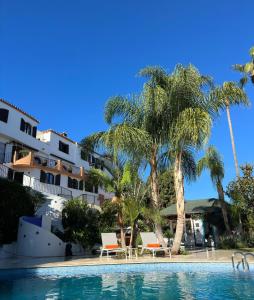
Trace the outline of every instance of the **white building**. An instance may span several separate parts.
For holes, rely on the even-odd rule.
[[[0,98],[0,176],[15,180],[26,186],[28,186],[47,195],[48,200],[46,204],[39,210],[38,215],[46,215],[50,216],[53,224],[58,224],[61,216],[61,210],[64,202],[68,199],[79,197],[93,205],[100,206],[104,200],[110,197],[101,187],[96,186],[92,186],[87,175],[87,171],[92,167],[99,168],[110,175],[104,166],[111,163],[96,153],[87,153],[83,152],[79,144],[68,137],[66,133],[59,133],[51,129],[40,131],[38,129],[39,121],[19,108]],[[22,255],[25,255],[26,249],[22,246]],[[47,244],[53,244],[52,241]],[[53,213],[55,217],[51,217]]]
[[[0,163],[4,164],[10,168],[8,176],[10,179],[14,179],[39,191],[57,195],[61,195],[69,198],[84,195],[88,202],[98,205],[102,202],[107,195],[100,187],[91,186],[86,175],[91,166],[101,169],[108,173],[104,166],[109,161],[95,153],[89,154],[84,153],[78,143],[70,139],[66,133],[58,133],[51,129],[40,131],[37,128],[39,121],[20,109],[4,100],[0,99]]]

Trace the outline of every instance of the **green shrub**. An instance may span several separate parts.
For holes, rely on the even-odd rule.
[[[74,199],[66,202],[64,208],[62,212],[62,221],[65,232],[65,241],[79,242],[84,248],[92,248],[96,242],[100,242],[99,231],[99,222],[100,214],[98,210],[89,207],[85,201],[78,199]]]
[[[23,186],[16,182],[10,181],[6,179],[0,178],[0,244],[9,243],[17,239],[18,223],[20,216],[33,216],[37,207],[44,201],[43,195],[26,187]]]

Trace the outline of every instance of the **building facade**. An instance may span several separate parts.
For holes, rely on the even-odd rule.
[[[39,121],[24,111],[0,98],[0,164],[5,165],[8,169],[8,174],[3,174],[7,177],[42,192],[58,195],[68,198],[84,197],[90,203],[100,205],[104,199],[110,196],[100,187],[91,185],[87,176],[87,171],[92,167],[98,168],[102,170],[110,176],[110,174],[105,167],[105,164],[110,164],[110,162],[96,153],[85,153],[79,144],[68,137],[66,133],[59,133],[51,129],[42,131],[38,130]]]

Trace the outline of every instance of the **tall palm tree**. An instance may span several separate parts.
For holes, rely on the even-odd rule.
[[[211,77],[202,76],[196,68],[191,65],[185,67],[178,64],[172,74],[167,75],[167,79],[157,82],[161,89],[159,89],[160,116],[162,123],[163,134],[167,136],[167,143],[169,159],[173,165],[174,173],[174,182],[176,198],[177,220],[176,232],[172,249],[172,253],[177,254],[179,251],[184,229],[185,217],[184,186],[184,178],[195,179],[195,161],[193,151],[199,150],[207,141],[210,134],[210,130],[213,116],[215,112],[213,105],[208,96],[209,89],[212,85]]]
[[[232,82],[224,82],[222,86],[220,87],[215,88],[211,94],[214,101],[215,99],[216,103],[216,104],[218,108],[219,109],[226,109],[228,124],[229,128],[233,154],[236,173],[237,177],[239,177],[239,167],[237,157],[234,137],[232,124],[230,112],[230,107],[234,105],[245,105],[245,106],[249,105],[249,101],[246,94],[236,83]]]
[[[153,209],[160,210],[160,201],[158,183],[158,166],[161,161],[162,153],[166,151],[171,155],[170,159],[174,161],[174,178],[177,202],[178,221],[177,222],[177,230],[174,242],[173,251],[178,252],[183,234],[183,228],[185,212],[184,211],[184,188],[183,177],[184,171],[194,164],[187,164],[194,161],[190,149],[199,149],[204,143],[209,135],[211,123],[210,113],[211,107],[207,105],[208,97],[202,88],[210,83],[210,78],[204,77],[192,66],[185,68],[179,64],[172,74],[168,75],[163,69],[156,67],[149,67],[141,70],[140,75],[148,77],[148,81],[146,82],[141,96],[132,98],[116,97],[111,98],[107,103],[105,111],[105,118],[110,127],[108,131],[95,134],[88,139],[93,141],[98,145],[103,144],[112,149],[114,154],[120,150],[125,152],[125,155],[130,155],[141,159],[150,166],[150,184],[152,203]],[[156,221],[155,226],[155,231],[161,244],[165,245],[162,233],[161,223]]]
[[[220,155],[217,151],[214,146],[209,146],[206,151],[205,156],[198,161],[197,166],[197,174],[200,176],[203,171],[203,170],[207,169],[209,170],[211,179],[217,190],[218,196],[220,203],[224,222],[227,233],[231,234],[230,233],[230,226],[229,226],[227,210],[225,201],[223,188],[222,183],[222,181],[224,177],[224,165]]]
[[[166,74],[166,72],[156,69],[148,68],[145,72],[151,78],[146,87],[145,92],[153,96],[156,105],[153,108],[160,120],[160,133],[165,146],[161,147],[168,152],[169,157],[174,169],[174,183],[176,196],[177,218],[177,224],[172,253],[178,253],[179,251],[184,229],[185,216],[184,193],[184,177],[195,178],[195,162],[192,151],[200,149],[206,142],[210,134],[211,118],[215,112],[213,105],[209,98],[207,89],[212,83],[210,78],[200,74],[196,68],[192,66],[184,67],[178,64],[172,74]],[[154,82],[156,83],[155,88],[150,88],[154,86]],[[159,73],[162,76],[155,76]]]
[[[160,98],[158,95],[161,89],[157,85],[157,81],[160,77],[163,78],[164,74],[162,70],[158,70],[151,78],[144,88],[144,93],[140,96],[129,98],[118,96],[109,99],[106,105],[105,112],[105,120],[110,126],[108,131],[98,133],[88,137],[87,141],[88,145],[92,141],[98,145],[104,144],[107,147],[113,150],[113,154],[119,151],[123,151],[126,155],[134,157],[141,160],[150,166],[150,182],[152,205],[155,209],[160,209],[160,204],[158,182],[158,162],[161,149],[166,142],[166,136],[162,129],[163,129],[158,106]],[[156,222],[155,227],[156,233],[161,244],[166,245],[163,238],[161,224]],[[145,72],[141,72],[141,75],[145,75]]]
[[[249,50],[250,58],[251,56],[251,61],[246,63],[247,64],[237,64],[233,65],[233,69],[240,72],[243,76],[240,80],[240,84],[242,88],[248,81],[249,76],[251,80],[254,85],[254,47],[253,47]]]

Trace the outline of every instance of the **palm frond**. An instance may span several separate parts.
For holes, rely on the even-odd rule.
[[[139,96],[137,96],[133,95],[132,98],[128,99],[127,97],[118,96],[112,97],[107,101],[104,114],[105,120],[108,124],[112,124],[114,118],[120,118],[120,122],[130,122],[132,123],[138,121],[139,103]]]
[[[211,179],[213,183],[213,184],[217,185],[218,181],[222,181],[224,177],[224,165],[221,157],[219,153],[215,147],[211,145],[207,148],[207,149],[203,158],[200,159],[197,164],[197,173],[199,177],[205,169],[209,170]]]

